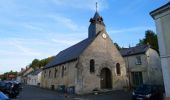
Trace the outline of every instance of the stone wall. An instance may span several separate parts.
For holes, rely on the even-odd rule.
[[[147,61],[148,59],[148,67],[149,75],[150,83],[153,84],[163,85],[163,78],[161,66],[160,58],[157,52],[154,50],[150,48],[146,53],[146,54],[148,58]]]
[[[113,89],[123,89],[123,87],[126,87],[128,82],[127,81],[126,72],[125,63],[122,57],[117,49],[113,44],[107,33],[105,32],[107,34],[107,38],[103,38],[102,35],[102,31],[91,44],[83,53],[80,57],[78,67],[79,74],[78,81],[78,85],[76,89],[79,93],[86,93],[91,92],[95,89],[101,90],[100,77],[100,73],[102,69],[103,68],[107,68],[111,70],[112,74],[112,85]],[[95,71],[94,73],[90,73],[90,60],[93,59],[95,60]],[[115,69],[116,63],[119,63],[121,68],[121,74],[119,77],[116,73],[116,67]]]
[[[54,89],[58,89],[56,88],[60,85],[65,85],[67,87],[71,86],[75,86],[75,79],[76,75],[75,70],[76,72],[76,67],[77,61],[72,61],[74,62],[70,62],[65,64],[60,65],[50,68],[43,70],[41,77],[42,78],[41,83],[41,87],[47,88],[51,88],[53,84],[54,88]],[[64,67],[64,71],[62,76],[62,74],[62,67]],[[49,74],[50,72],[50,76]],[[56,72],[56,76],[55,74]]]
[[[142,72],[143,82],[145,84],[156,84],[163,85],[162,72],[160,63],[160,59],[158,53],[154,50],[150,48],[149,48],[146,53],[133,55],[132,56],[128,56],[124,57],[124,59],[126,64],[127,72],[129,69],[130,73],[129,71],[128,73],[130,77],[130,82],[133,87],[133,85],[132,79],[131,72]],[[136,57],[139,56],[141,57],[141,64],[137,64],[136,61]]]

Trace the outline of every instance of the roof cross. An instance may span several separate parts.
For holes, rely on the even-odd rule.
[[[96,1],[96,13],[98,8],[98,3]]]

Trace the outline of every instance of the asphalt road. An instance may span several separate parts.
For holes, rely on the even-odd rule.
[[[60,95],[57,93],[55,92],[57,91],[53,91],[45,89],[44,89],[37,87],[25,85],[23,88],[23,89],[17,98],[11,100],[74,100],[70,98],[65,98],[64,96]]]
[[[95,94],[80,96],[75,97],[79,99],[76,100],[131,100],[131,92],[119,91],[115,91],[111,92],[105,93],[94,95]]]
[[[130,92],[121,91],[117,91],[106,93],[98,94],[96,95],[92,94],[77,96],[71,96],[67,98],[66,98],[61,94],[60,94],[55,91],[39,88],[40,87],[28,86],[27,85],[23,87],[23,89],[17,98],[11,100],[131,100]]]

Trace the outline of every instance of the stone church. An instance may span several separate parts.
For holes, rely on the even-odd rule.
[[[54,59],[44,67],[42,74],[42,78],[41,87],[47,88],[58,89],[61,85],[66,91],[69,87],[73,87],[76,94],[81,94],[93,92],[95,90],[100,90],[98,91],[107,90],[118,90],[122,89],[127,86],[127,79],[125,63],[123,58],[119,52],[106,31],[105,25],[102,18],[96,10],[94,17],[90,19],[90,24],[88,30],[88,38],[58,53]]]

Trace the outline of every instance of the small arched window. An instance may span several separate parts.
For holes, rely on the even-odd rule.
[[[44,72],[44,79],[46,74],[46,69]]]
[[[56,79],[57,73],[57,69],[55,69],[55,73],[54,76]]]
[[[118,62],[116,65],[116,71],[117,75],[121,75],[121,73],[120,64]]]
[[[65,66],[62,66],[62,70],[61,74],[62,78],[64,75],[64,71],[65,67],[64,69]]]
[[[90,71],[91,73],[95,72],[95,63],[94,59],[91,59],[90,62]]]
[[[51,75],[51,71],[49,71],[49,79]]]

